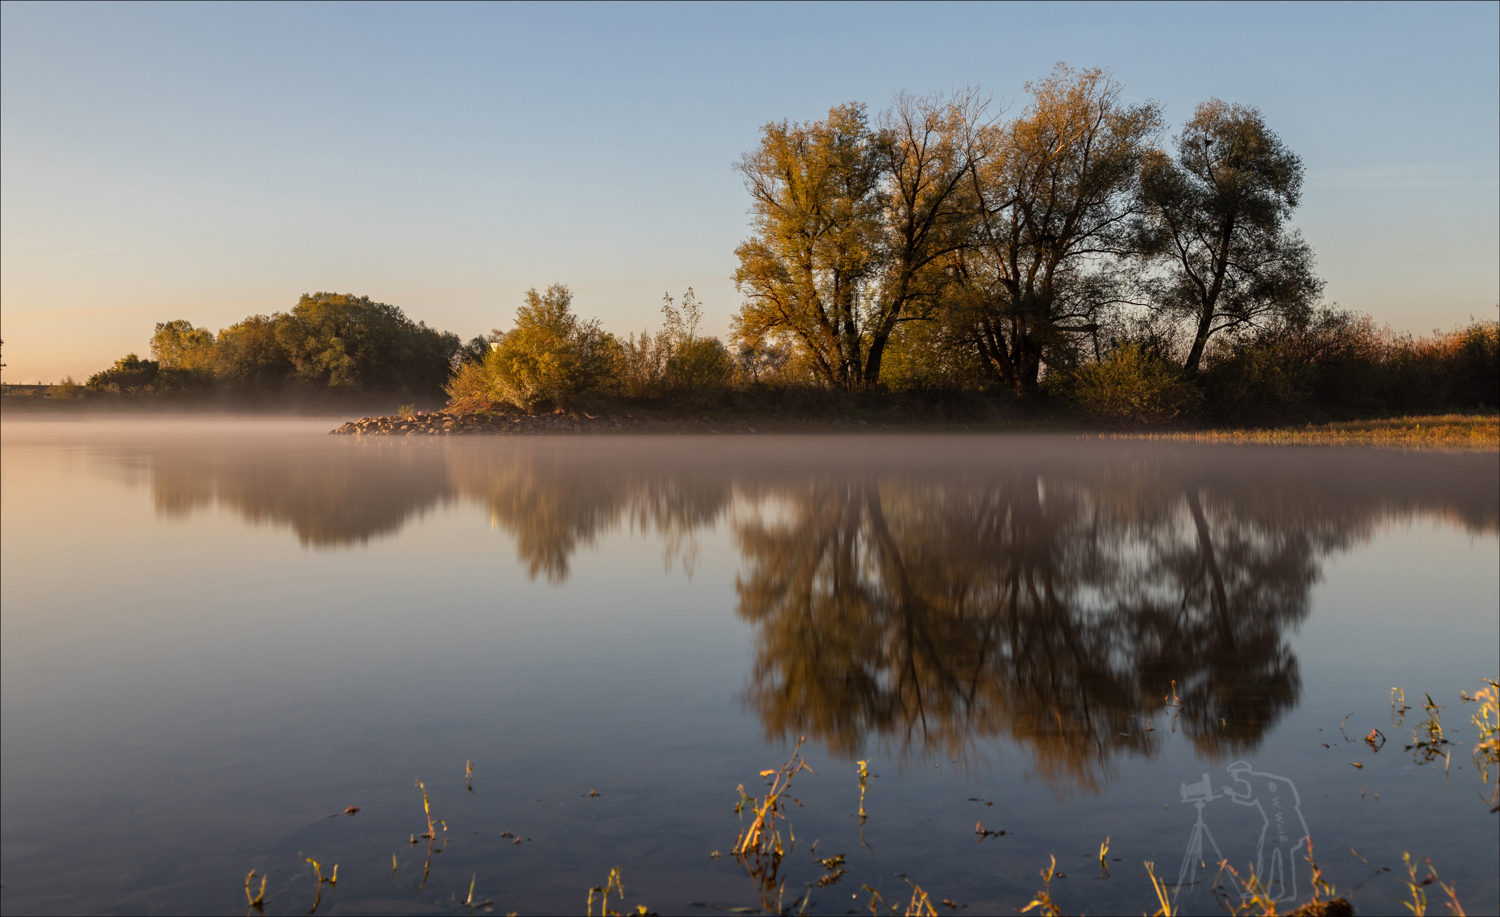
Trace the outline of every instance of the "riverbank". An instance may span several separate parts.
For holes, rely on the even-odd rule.
[[[620,433],[647,434],[693,433],[734,434],[892,431],[934,433],[1045,433],[1208,442],[1280,445],[1333,445],[1500,450],[1500,415],[1435,415],[1354,421],[1260,429],[1229,429],[1105,432],[1070,419],[1041,418],[1025,421],[890,423],[841,414],[826,418],[768,415],[697,414],[660,416],[632,413],[590,413],[583,411],[545,415],[514,413],[465,413],[445,411],[417,411],[406,414],[364,417],[329,431],[336,435],[594,435]]]
[[[1284,445],[1370,446],[1408,448],[1455,448],[1485,450],[1500,450],[1500,415],[1475,415],[1447,414],[1312,424],[1262,429],[1234,429],[1116,434],[1120,437],[1225,443]]]
[[[404,415],[367,417],[348,422],[329,432],[334,435],[511,435],[642,433],[721,433],[754,434],[765,432],[803,432],[837,426],[871,429],[885,428],[886,424],[872,425],[869,421],[845,418],[826,421],[776,418],[751,419],[692,415],[673,417],[651,417],[632,414],[592,414],[579,412],[539,415],[516,413],[462,413],[442,411],[417,411]]]

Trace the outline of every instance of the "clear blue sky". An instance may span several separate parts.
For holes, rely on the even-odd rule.
[[[1500,283],[1500,4],[606,5],[7,4],[0,5],[0,324],[8,382],[84,377],[130,349],[143,354],[154,322],[183,317],[216,330],[250,313],[289,309],[304,291],[362,292],[466,338],[509,321],[525,288],[568,282],[578,310],[620,333],[658,323],[661,294],[697,288],[711,333],[723,333],[739,303],[731,282],[734,246],[747,234],[747,197],[731,166],[769,120],[812,120],[846,99],[881,108],[900,90],[923,94],[977,83],[1015,113],[1024,102],[1023,84],[1059,62],[1110,68],[1133,100],[1159,99],[1174,127],[1208,96],[1256,105],[1308,166],[1305,200],[1296,220],[1317,252],[1329,299],[1419,334],[1495,315]]]

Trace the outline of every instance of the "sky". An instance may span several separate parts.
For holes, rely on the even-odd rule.
[[[289,310],[304,292],[363,294],[465,338],[508,325],[527,288],[568,283],[578,312],[621,334],[659,325],[661,297],[695,288],[709,333],[724,334],[740,301],[732,281],[735,246],[749,234],[748,196],[732,167],[769,121],[820,119],[835,104],[861,100],[877,113],[900,91],[923,95],[978,85],[1011,115],[1025,107],[1025,82],[1046,76],[1055,63],[1110,69],[1130,101],[1158,100],[1173,131],[1208,97],[1256,106],[1308,170],[1296,222],[1316,252],[1328,300],[1417,335],[1496,317],[1500,294],[1500,4],[566,4],[88,4],[0,3],[0,325],[7,383],[84,378],[131,350],[145,356],[154,323],[183,317],[215,331],[250,314]]]

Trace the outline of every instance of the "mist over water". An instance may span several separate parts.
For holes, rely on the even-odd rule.
[[[850,875],[812,896],[819,913],[847,911],[862,882],[896,895],[904,872],[933,894],[987,913],[1027,903],[1051,854],[1069,876],[1052,887],[1063,907],[1094,912],[1148,907],[1144,859],[1170,879],[1207,835],[1233,861],[1279,862],[1287,892],[1310,892],[1295,846],[1306,833],[1341,892],[1371,872],[1347,851],[1397,867],[1402,850],[1430,857],[1476,913],[1495,908],[1500,840],[1468,754],[1470,707],[1457,699],[1500,668],[1500,461],[1494,454],[1211,446],[1027,436],[369,438],[324,436],[335,421],[115,419],[6,421],[0,443],[3,507],[0,595],[4,912],[223,912],[241,907],[244,873],[269,870],[268,912],[307,911],[317,885],[305,857],[340,865],[337,895],[325,891],[317,913],[453,910],[474,881],[501,912],[577,910],[613,866],[623,866],[629,898],[667,914],[757,904],[755,886],[726,855],[740,827],[731,805],[802,738],[816,774],[799,776],[787,902],[823,873],[799,844],[848,855]],[[1436,698],[1459,748],[1447,777],[1403,754],[1417,710],[1393,724],[1390,686]],[[426,829],[415,779],[424,780],[449,844],[431,857],[407,838]],[[1386,911],[1402,889],[1389,876],[1363,886],[1356,905]],[[855,814],[858,759],[874,772],[862,847]],[[1097,847],[1107,835],[1120,861],[1098,880]],[[1201,882],[1180,892],[1188,908],[1213,908]],[[1274,800],[1286,840],[1254,821]],[[1377,754],[1359,740],[1376,727],[1390,740]],[[976,843],[974,821],[1007,834]],[[1206,798],[1182,789],[1208,778]]]

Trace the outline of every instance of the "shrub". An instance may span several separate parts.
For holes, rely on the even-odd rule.
[[[613,392],[630,398],[654,398],[666,395],[689,399],[699,396],[714,395],[730,385],[735,375],[735,362],[723,344],[716,338],[699,337],[696,332],[701,319],[701,309],[691,288],[683,296],[680,310],[669,294],[664,296],[662,311],[664,317],[663,328],[654,335],[644,330],[638,338],[633,334],[619,343],[613,373]]]
[[[1195,413],[1199,398],[1198,391],[1180,367],[1168,360],[1152,353],[1143,345],[1132,343],[1119,346],[1102,362],[1088,364],[1073,371],[1067,385],[1072,402],[1084,412],[1100,419],[1125,423],[1157,423],[1187,419]]]
[[[1476,322],[1467,328],[1421,340],[1376,326],[1370,318],[1325,308],[1304,321],[1263,328],[1250,335],[1222,343],[1211,352],[1202,377],[1211,414],[1220,422],[1269,423],[1411,411],[1442,411],[1454,408],[1494,407],[1500,400],[1500,332],[1494,322]]]
[[[1437,338],[1429,345],[1443,365],[1447,379],[1447,399],[1452,406],[1481,406],[1493,408],[1500,405],[1500,322],[1474,322],[1469,327]]]
[[[600,330],[598,320],[582,322],[571,312],[572,293],[563,285],[551,285],[543,295],[533,289],[528,291],[525,304],[517,311],[515,326],[486,357],[484,367],[494,399],[530,411],[547,405],[564,409],[608,379],[620,349],[614,339]]]
[[[444,388],[449,400],[449,406],[455,410],[467,412],[487,411],[492,407],[495,397],[486,366],[480,362],[468,361],[460,364]]]
[[[61,400],[74,400],[83,398],[85,394],[85,388],[74,380],[72,376],[68,375],[60,383],[49,386],[46,392],[50,398]]]
[[[113,366],[90,377],[86,384],[88,388],[113,392],[133,392],[142,390],[154,380],[158,373],[159,365],[156,361],[142,360],[134,353],[130,353],[115,362]]]
[[[726,348],[717,338],[693,338],[677,345],[666,361],[663,373],[663,384],[667,391],[681,395],[710,394],[720,391],[728,385],[734,373],[734,364]]]

